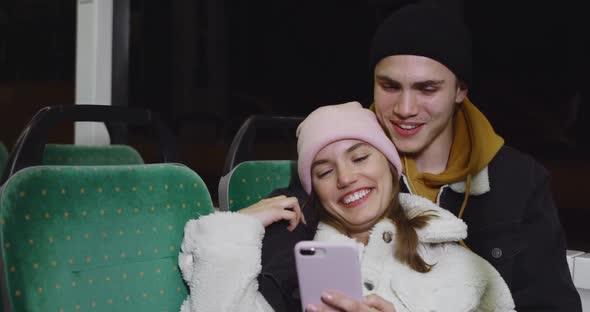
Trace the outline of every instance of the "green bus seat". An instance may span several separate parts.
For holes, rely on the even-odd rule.
[[[129,165],[144,164],[144,161],[139,153],[133,147],[126,145],[89,146],[83,145],[51,144],[47,144],[44,150],[43,159],[43,165]]]
[[[290,160],[261,160],[257,161],[247,161],[240,163],[236,166],[227,174],[220,179],[218,191],[219,201],[219,209],[222,211],[236,211],[249,206],[268,196],[273,190],[289,186],[292,178],[297,178],[297,165],[296,161]]]
[[[202,179],[186,166],[171,164],[120,166],[45,166],[29,167],[17,172],[4,184],[0,194],[0,239],[2,287],[5,311],[177,311],[188,294],[178,268],[177,260],[185,223],[189,220],[213,212],[210,195]]]

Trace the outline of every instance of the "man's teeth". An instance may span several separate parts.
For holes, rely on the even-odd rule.
[[[401,128],[405,130],[411,130],[416,128],[418,126],[414,125],[400,125],[400,129]]]
[[[365,197],[370,191],[366,189],[364,189],[349,195],[344,198],[343,201],[345,204],[349,204],[353,202],[361,199]]]

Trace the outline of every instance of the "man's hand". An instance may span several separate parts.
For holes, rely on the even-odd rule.
[[[240,213],[249,215],[259,220],[263,225],[265,227],[275,222],[282,220],[288,220],[289,222],[288,230],[293,231],[300,222],[306,224],[306,221],[300,207],[296,197],[287,197],[282,195],[270,198],[264,199],[253,205],[238,211]]]
[[[362,302],[360,302],[335,292],[325,292],[322,298],[323,304],[319,305],[308,305],[306,308],[306,312],[373,312],[377,311],[384,312],[394,312],[396,311],[392,303],[377,295],[371,295],[364,297]]]

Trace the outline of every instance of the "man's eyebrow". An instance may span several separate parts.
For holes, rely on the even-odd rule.
[[[385,75],[383,75],[377,74],[376,76],[377,80],[380,80],[385,81],[391,83],[399,83],[393,79],[392,78]]]
[[[430,80],[419,81],[412,83],[412,86],[419,88],[423,88],[429,86],[437,86],[441,85],[446,81],[444,80],[436,80],[428,79]],[[385,75],[376,74],[376,78],[377,80],[382,81],[393,84],[397,84],[399,85],[400,83],[392,78]]]
[[[360,142],[353,145],[347,149],[346,150],[346,151],[344,152],[349,153],[359,148],[360,147],[368,145],[368,144],[364,142]],[[316,166],[326,163],[330,162],[329,161],[325,159],[320,159],[315,161],[314,161],[311,166],[312,169]]]
[[[446,81],[444,80],[424,80],[426,81],[421,81],[413,83],[413,86],[419,88],[421,88],[429,86],[437,86],[441,85]]]

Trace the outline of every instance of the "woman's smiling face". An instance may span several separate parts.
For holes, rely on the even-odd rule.
[[[349,233],[360,233],[368,231],[377,223],[392,200],[392,173],[387,158],[378,150],[371,145],[359,140],[348,139],[335,142],[324,147],[315,157],[311,168],[312,186],[324,209],[341,223]]]

